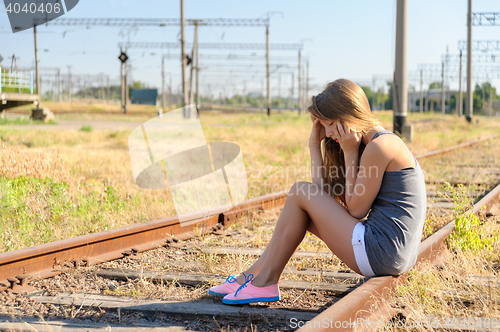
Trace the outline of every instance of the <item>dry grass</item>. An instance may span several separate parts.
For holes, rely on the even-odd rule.
[[[37,216],[36,223],[47,223],[48,228],[59,229],[50,236],[35,238],[36,242],[28,245],[60,239],[172,215],[175,211],[168,190],[142,190],[136,186],[132,177],[127,145],[128,131],[94,131],[90,133],[76,131],[51,131],[49,135],[42,131],[0,128],[0,180],[9,180],[21,177],[41,178],[48,176],[54,181],[68,183],[67,194],[75,203],[94,192],[104,199],[108,187],[115,188],[118,201],[126,204],[119,209],[111,209],[101,216],[104,222],[95,220],[89,215],[83,215],[76,220],[64,219],[65,224],[52,223],[54,215],[46,212],[47,201],[39,194],[29,194],[23,203],[28,205]],[[310,120],[283,113],[269,118],[261,115],[224,114],[214,112],[201,115],[207,141],[228,141],[236,143],[241,147],[247,169],[250,190],[248,198],[285,189],[298,180],[309,180],[309,156],[307,145],[310,127]],[[418,320],[434,315],[453,317],[479,317],[500,318],[498,303],[498,282],[481,285],[474,276],[491,277],[498,281],[499,246],[496,242],[493,248],[476,254],[459,250],[453,253],[445,266],[439,268],[429,267],[419,272],[412,271],[409,285],[398,288],[394,304],[408,320]],[[500,119],[479,118],[480,126],[466,124],[464,120],[449,116],[411,114],[408,120],[415,124],[415,140],[408,146],[416,154],[488,136],[499,131]],[[144,253],[141,261],[130,262],[130,266],[147,269],[187,271],[191,273],[202,272],[226,276],[247,269],[257,258],[253,256],[239,255],[191,254],[182,250],[160,248],[156,253]],[[429,180],[442,181],[448,176],[465,181],[482,180],[495,181],[491,173],[468,172],[455,165],[459,163],[478,164],[478,155],[484,155],[483,161],[498,164],[499,144],[491,142],[472,149],[441,157],[424,160],[421,164]],[[270,239],[274,225],[280,213],[280,209],[259,214],[251,214],[229,229],[240,233],[229,237],[211,235],[187,242],[195,245],[264,248]],[[95,292],[160,299],[212,300],[205,295],[208,285],[198,288],[180,287],[174,282],[158,286],[145,279],[134,281],[116,283],[116,287],[108,287],[109,281],[83,280],[82,285],[99,285]],[[308,294],[287,290],[277,308],[317,308],[331,304],[332,297],[324,293]],[[2,226],[0,251],[16,249],[27,245],[19,228],[16,220],[7,220]],[[288,267],[334,269],[344,267],[337,259],[291,259]],[[328,251],[323,242],[313,236],[306,236],[299,250]],[[431,213],[427,217],[430,230],[424,237],[450,220],[450,216]],[[488,219],[483,226],[483,234],[492,234],[500,230],[498,217]],[[287,274],[286,279],[293,280],[324,281],[321,277],[302,277]],[[377,113],[386,128],[391,128],[390,112]],[[87,115],[86,119],[120,119],[119,115]],[[191,267],[178,265],[179,261],[198,263]],[[59,290],[70,289],[73,281],[68,280]],[[85,227],[71,228],[70,225],[88,223]],[[141,115],[134,118],[144,122],[148,117]],[[288,168],[295,172],[280,171]]]
[[[449,328],[481,327],[479,325],[467,326],[469,318],[474,318],[477,325],[478,318],[484,319],[488,317],[491,323],[496,318],[500,328],[500,291],[499,258],[500,243],[496,242],[491,249],[486,249],[480,252],[466,251],[458,249],[446,255],[446,264],[437,266],[427,265],[421,267],[419,271],[413,270],[410,273],[409,283],[397,288],[391,303],[400,313],[400,318],[408,322],[438,320],[444,324],[449,317]],[[485,219],[480,231],[485,237],[500,232],[500,219],[498,216]],[[462,324],[465,317],[465,325],[459,326],[450,324]],[[453,318],[457,318],[456,323],[452,323]],[[391,331],[396,329],[385,329]]]
[[[422,168],[426,173],[426,180],[432,182],[442,183],[446,181],[452,181],[466,183],[496,183],[500,178],[500,167],[497,166],[500,164],[500,146],[498,138],[497,139],[479,144],[465,149],[461,149],[444,155],[424,159],[419,162]]]
[[[9,147],[2,143],[1,146],[3,154],[0,157],[0,177],[9,178],[25,176],[26,177],[32,177],[43,178],[47,176],[50,176],[57,181],[72,181],[72,179],[67,168],[64,164],[60,151],[56,151],[53,160],[41,151],[34,151],[29,149],[18,147]]]
[[[0,178],[11,179],[27,176],[42,178],[48,175],[53,181],[67,183],[68,198],[75,203],[83,196],[94,192],[105,198],[107,188],[111,188],[116,192],[117,200],[124,207],[107,212],[105,219],[87,227],[63,229],[43,241],[66,238],[93,232],[175,215],[175,211],[169,190],[142,190],[134,183],[128,152],[128,136],[130,131],[95,130],[91,132],[60,130],[43,131],[39,130],[21,130],[14,127],[0,127],[0,139],[3,144],[0,153],[2,159]],[[220,113],[215,111],[202,113],[200,117],[207,141],[228,141],[238,144],[241,148],[246,168],[249,188],[248,198],[289,189],[292,184],[301,180],[310,181],[308,141],[311,124],[306,114],[302,117],[286,112],[268,117],[263,114]],[[500,127],[500,118],[486,122],[485,118],[479,118],[481,126],[466,124],[464,120],[451,116],[410,114],[408,121],[415,123],[415,140],[408,146],[416,153],[427,151],[490,135]],[[269,228],[244,244],[252,247],[264,245],[271,234]],[[387,128],[391,128],[391,112],[377,112],[376,114]],[[16,234],[15,220],[8,220],[0,233]],[[26,245],[21,239],[11,238],[9,250],[20,248]],[[105,120],[107,116],[87,114],[81,117],[88,119]],[[136,116],[126,115],[126,119],[147,120],[147,116],[141,115]],[[307,241],[302,244],[304,250],[314,250],[314,245]],[[93,222],[91,217],[84,217],[89,220],[75,220],[74,223]],[[41,197],[38,209],[47,206]],[[109,115],[109,119],[118,119],[121,115]],[[0,245],[0,252],[8,249]]]

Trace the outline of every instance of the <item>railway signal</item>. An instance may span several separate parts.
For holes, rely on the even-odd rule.
[[[128,59],[128,57],[125,52],[122,51],[120,55],[119,54],[118,58],[122,63],[123,65]]]
[[[126,63],[128,59],[128,57],[126,53],[127,52],[127,48],[126,47],[124,52],[121,48],[120,50],[120,54],[118,58],[121,62],[120,66],[121,96],[121,101],[122,109],[123,113],[127,113],[128,88],[128,66]],[[124,66],[125,68],[125,76],[124,73]]]

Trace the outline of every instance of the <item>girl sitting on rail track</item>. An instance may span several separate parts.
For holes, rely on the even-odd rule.
[[[247,270],[239,275],[230,276],[224,284],[210,288],[209,295],[224,295],[223,302],[227,304],[236,304],[277,301],[281,299],[278,282],[284,267],[308,231],[322,239],[336,256],[353,270],[367,277],[401,274],[410,270],[416,262],[426,211],[426,193],[423,173],[416,159],[398,136],[384,129],[373,115],[364,91],[357,84],[345,79],[339,79],[328,84],[322,93],[312,97],[312,104],[308,108],[313,124],[309,142],[311,160],[312,182],[297,182],[291,187],[271,240],[260,258]]]

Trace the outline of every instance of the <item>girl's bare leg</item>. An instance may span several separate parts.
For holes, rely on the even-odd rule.
[[[238,283],[243,284],[245,280],[245,276],[243,275],[249,276],[247,275],[253,274],[255,277],[259,273],[266,258],[269,251],[269,243],[268,245],[257,261],[255,261],[251,267],[238,276],[237,281]],[[308,226],[307,230],[321,239],[321,238],[316,228],[312,222],[312,221],[308,216]],[[298,249],[298,246],[297,246],[294,252]],[[284,210],[287,205],[282,209]]]
[[[355,260],[351,240],[354,227],[359,220],[351,216],[346,209],[327,193],[314,184],[307,182],[297,182],[291,188],[282,211],[276,225],[272,238],[261,257],[243,274],[247,275],[251,274],[255,276],[252,282],[254,286],[262,287],[277,283],[286,264],[305,236],[306,231],[310,231],[324,241],[333,253],[353,270],[360,273]],[[240,284],[244,282],[244,277],[242,273],[237,280]]]

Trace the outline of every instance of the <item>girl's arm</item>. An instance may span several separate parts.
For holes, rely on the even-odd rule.
[[[318,119],[311,115],[311,120],[313,121],[313,125],[309,141],[309,146],[311,158],[311,172],[312,182],[317,185],[321,188],[323,188],[323,177],[322,173],[323,165],[323,158],[321,152],[321,142],[326,136],[325,129]]]
[[[346,204],[348,208],[352,206],[351,201],[356,183],[358,172],[359,148],[351,151],[344,151],[345,169],[345,198]],[[348,210],[351,212],[351,209]],[[363,216],[358,218],[365,217]]]
[[[370,209],[379,191],[383,175],[387,166],[392,159],[392,153],[389,147],[380,143],[381,140],[370,142],[364,150],[359,167],[357,168],[359,157],[358,153],[361,140],[361,134],[355,132],[346,126],[339,124],[337,130],[340,136],[339,141],[344,152],[345,163],[346,167],[346,177],[345,199],[348,210],[351,215],[356,218],[362,218],[366,216]]]
[[[322,157],[320,144],[315,144],[310,142],[309,144],[309,148],[311,157],[311,170],[312,182],[317,185],[321,188],[323,188],[323,176],[321,171],[323,167],[323,159]]]

